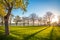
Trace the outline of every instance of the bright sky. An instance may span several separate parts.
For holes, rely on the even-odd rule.
[[[60,0],[29,0],[29,6],[28,4],[27,13],[26,11],[24,15],[22,13],[24,12],[20,10],[22,9],[18,9],[12,10],[12,14],[16,16],[17,15],[22,16],[28,16],[32,13],[36,13],[37,15],[41,17],[41,16],[45,15],[46,12],[50,11],[55,14],[58,14],[59,16],[60,12]]]

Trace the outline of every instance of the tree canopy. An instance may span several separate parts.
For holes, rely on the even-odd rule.
[[[28,4],[28,0],[0,0],[0,15],[5,16],[7,13],[9,9],[13,9],[20,8],[24,11],[26,11],[26,8]]]

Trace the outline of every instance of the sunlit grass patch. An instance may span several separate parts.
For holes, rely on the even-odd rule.
[[[14,28],[14,27],[10,27],[10,33],[15,35],[21,38],[22,40],[23,38],[28,36],[40,30],[43,29],[43,27],[16,27]],[[45,28],[45,27],[44,28]]]
[[[37,36],[39,38],[40,37],[45,38],[49,38],[51,30],[52,30],[52,27],[50,27],[42,31],[36,35],[34,36]]]
[[[4,28],[5,27],[0,26],[0,40],[51,40],[52,37],[54,40],[58,40],[57,39],[59,40],[60,38],[60,34],[59,30],[60,32],[60,27],[56,27],[50,26],[52,27],[42,26],[40,27],[36,26],[38,27],[28,26],[11,26],[9,27],[10,33],[10,35],[9,36],[5,36],[4,33],[5,33]],[[46,28],[46,29],[45,30],[45,28]]]
[[[13,33],[16,32],[24,34],[31,34],[43,28],[44,27],[10,27],[10,31]]]
[[[55,29],[57,37],[60,37],[60,27],[55,27]]]

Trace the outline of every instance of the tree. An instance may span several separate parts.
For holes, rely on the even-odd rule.
[[[34,13],[33,12],[30,16],[30,18],[33,22],[33,27],[34,25],[34,23],[37,18],[38,18],[36,14]]]
[[[26,22],[27,23],[29,27],[29,17],[22,17],[23,22],[23,26],[25,26]]]
[[[39,17],[38,20],[38,26],[41,25],[42,21],[42,17]]]
[[[8,19],[9,20],[9,16],[10,16],[12,9],[21,8],[23,11],[26,11],[26,8],[28,4],[28,0],[0,0],[0,8],[1,10],[0,11],[3,11],[1,12],[1,15],[4,15],[4,21],[5,21],[5,35],[9,35]],[[4,14],[2,12],[4,12]],[[5,16],[4,14],[6,14]]]
[[[29,27],[29,17],[25,17],[25,20]]]
[[[47,18],[45,14],[44,17],[41,19],[44,21],[42,21],[44,25],[47,25]]]
[[[52,19],[54,16],[52,12],[47,12],[45,16],[47,17],[47,23],[50,27],[50,23]]]
[[[28,17],[26,17],[27,19],[26,18],[27,22],[27,23],[29,27],[29,22],[30,18]]]
[[[16,16],[14,19],[14,21],[17,27],[18,23],[19,22],[21,21],[19,16]]]
[[[23,25],[24,27],[25,25],[26,17],[22,17]]]

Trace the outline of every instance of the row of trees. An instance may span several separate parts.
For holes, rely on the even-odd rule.
[[[45,16],[44,14],[44,17],[39,17],[34,13],[33,13],[28,17],[22,17],[22,18],[18,16],[17,15],[14,19],[14,23],[15,22],[17,26],[18,22],[21,22],[22,20],[24,26],[25,24],[25,20],[26,22],[27,20],[28,26],[31,21],[33,25],[33,27],[35,22],[38,23],[38,25],[49,25],[50,26],[52,18],[54,17],[54,14],[50,12],[47,12]],[[38,22],[36,22],[36,21],[37,21]]]
[[[52,19],[54,18],[54,14],[50,12],[48,12],[42,17],[38,17],[38,15],[37,15],[34,13],[33,12],[30,16],[26,17],[22,17],[18,16],[13,17],[15,16],[11,14],[9,18],[9,23],[11,26],[12,20],[13,18],[13,21],[17,26],[21,21],[24,27],[27,22],[28,26],[29,26],[29,25],[32,21],[33,27],[35,23],[35,22],[39,25],[37,26],[44,25],[49,25],[50,27]],[[2,20],[1,23],[3,26],[3,18],[0,20]],[[60,17],[58,17],[59,21],[59,25],[60,23]],[[1,18],[1,17],[0,16],[0,18]]]
[[[12,22],[12,19],[13,19],[13,22],[15,22],[16,25],[20,22],[22,22],[24,27],[26,23],[29,25],[31,22],[31,21],[34,27],[35,22],[38,24],[38,27],[39,25],[49,25],[49,26],[51,25],[51,21],[54,18],[54,14],[50,12],[47,12],[43,17],[38,17],[38,15],[35,14],[35,13],[33,13],[29,16],[28,17],[20,17],[20,16],[16,16],[14,17],[14,15],[11,14],[9,18],[9,23],[11,25]],[[60,20],[59,16],[58,19]],[[37,22],[36,21],[37,21]],[[60,22],[59,23],[60,23]],[[1,24],[2,24],[2,23]]]
[[[32,21],[34,27],[34,22],[37,18],[37,15],[33,13],[28,17],[24,17],[16,16],[13,21],[17,24],[15,25],[19,24],[17,23],[22,21],[24,26],[25,26],[25,22],[27,22],[28,26],[31,21]]]
[[[24,26],[26,22],[24,21],[27,21],[28,26],[31,21],[34,27],[35,22],[39,25],[37,26],[42,25],[49,25],[50,27],[52,19],[56,16],[51,12],[47,12],[43,17],[37,17],[39,16],[34,13],[33,12],[30,16],[26,17],[21,17],[17,16],[15,17],[15,21],[14,21],[17,25],[19,21],[20,22],[24,22],[23,23]],[[58,24],[56,21],[55,24],[56,22],[59,26],[60,22],[60,17],[58,15],[58,21],[59,19]]]

